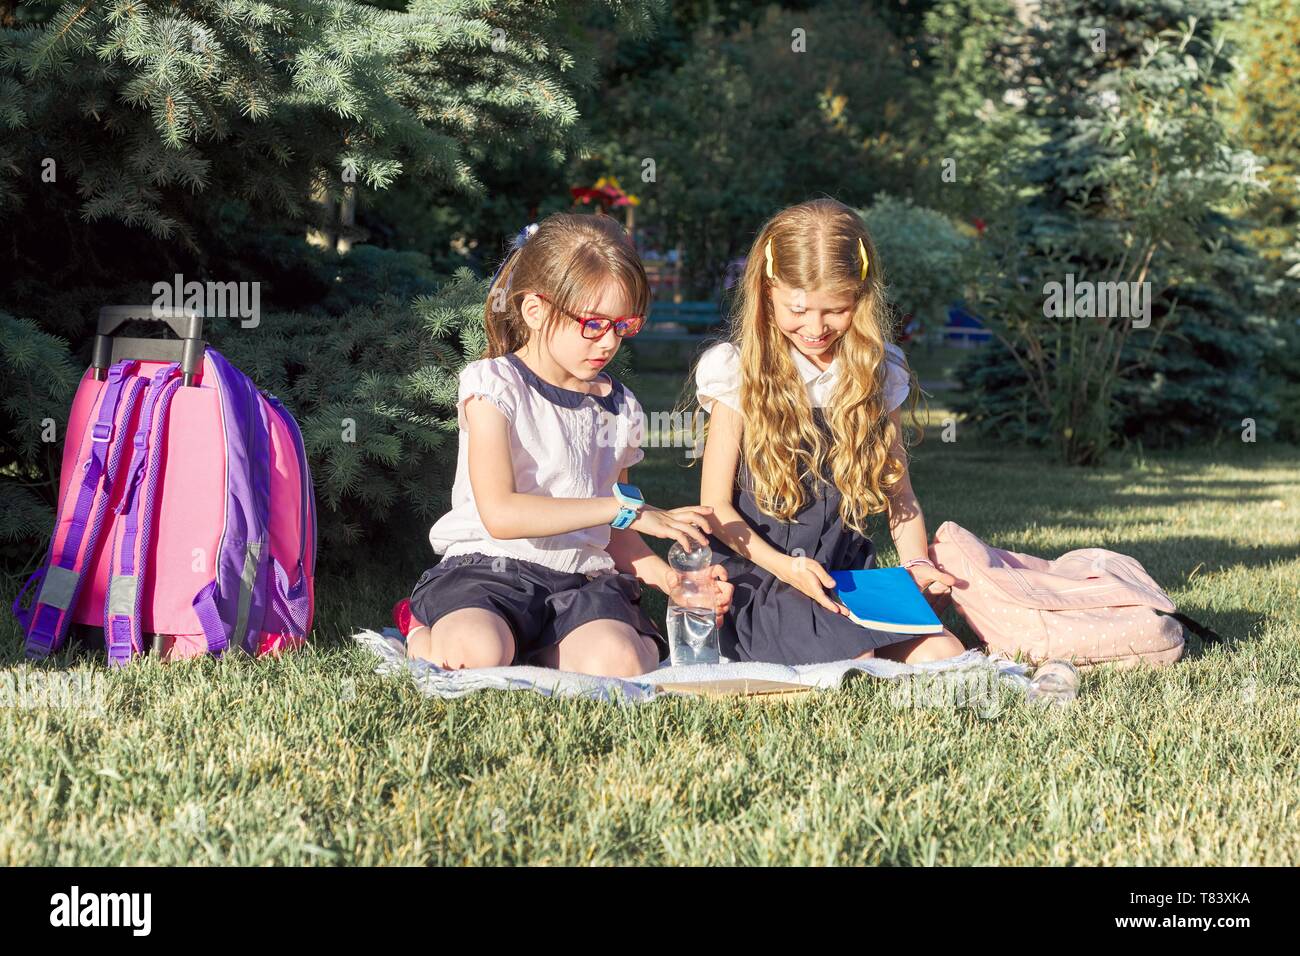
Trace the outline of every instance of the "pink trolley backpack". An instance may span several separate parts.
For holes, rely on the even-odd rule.
[[[165,658],[220,655],[233,646],[258,656],[302,645],[312,624],[316,530],[314,495],[302,438],[295,420],[276,398],[266,395],[202,339],[202,318],[192,310],[154,311],[151,306],[101,309],[92,364],[75,395],[66,432],[57,517],[46,561],[26,583],[12,606],[26,636],[27,656],[41,659],[61,648],[72,624],[102,628],[110,666],[122,666],[147,649],[145,635],[156,635],[151,648]],[[180,339],[121,338],[114,334],[128,321],[159,320],[159,315]],[[23,607],[25,593],[39,584],[30,607]]]

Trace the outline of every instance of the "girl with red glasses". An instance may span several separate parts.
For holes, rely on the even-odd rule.
[[[520,232],[492,281],[485,309],[486,355],[461,371],[458,398],[459,446],[451,509],[430,530],[430,542],[443,559],[420,578],[409,600],[408,655],[448,668],[533,664],[605,676],[633,676],[652,670],[669,655],[666,641],[640,605],[642,582],[667,593],[675,583],[669,567],[642,539],[641,534],[675,540],[688,549],[704,543],[710,509],[697,505],[666,510],[650,506],[629,479],[628,470],[643,458],[644,413],[632,392],[604,371],[625,338],[641,330],[650,294],[644,269],[626,233],[609,217],[557,214]],[[714,567],[719,620],[729,605],[732,589],[721,568]]]

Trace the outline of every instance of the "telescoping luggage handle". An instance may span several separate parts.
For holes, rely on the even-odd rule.
[[[203,317],[194,307],[162,308],[151,305],[107,306],[100,309],[91,365],[95,380],[102,381],[113,364],[124,359],[148,361],[176,362],[180,364],[184,386],[190,386],[201,368],[206,344],[203,338]],[[178,339],[155,339],[117,336],[116,331],[129,321],[165,322]]]

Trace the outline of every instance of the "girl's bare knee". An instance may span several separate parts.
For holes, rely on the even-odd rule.
[[[480,634],[471,636],[459,635],[450,638],[444,643],[443,652],[444,662],[440,665],[448,669],[461,669],[506,666],[511,664],[514,656],[513,641],[509,638],[502,639],[495,635]]]
[[[513,636],[504,620],[497,615],[475,609],[451,613],[440,620],[432,627],[419,627],[412,631],[407,640],[407,656],[425,660],[447,669],[460,669],[511,665],[515,650]]]
[[[876,657],[912,664],[948,659],[964,652],[964,647],[955,636],[946,630],[940,634],[911,639],[876,649]]]
[[[599,652],[595,652],[586,657],[580,672],[596,676],[622,678],[637,676],[645,672],[646,668],[636,650],[630,646],[617,649],[612,648]]]
[[[925,638],[919,642],[914,649],[905,659],[908,663],[915,663],[948,659],[959,655],[964,652],[965,648],[957,638],[949,632],[943,633]]]
[[[634,632],[626,633],[612,631],[585,642],[582,651],[572,659],[565,662],[568,669],[595,676],[624,678],[638,676],[654,669],[657,662],[657,654],[646,645],[654,643]]]

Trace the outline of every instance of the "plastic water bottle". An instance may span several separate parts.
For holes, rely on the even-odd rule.
[[[1067,706],[1077,697],[1079,684],[1079,672],[1069,661],[1055,659],[1044,662],[1037,670],[1029,685],[1027,699],[1034,702],[1059,706]]]
[[[669,567],[679,575],[679,583],[669,596],[667,627],[671,663],[675,665],[692,664],[715,664],[720,662],[719,638],[716,625],[714,588],[709,570],[713,562],[711,549],[705,544],[686,552],[679,543],[674,543],[668,554]]]

